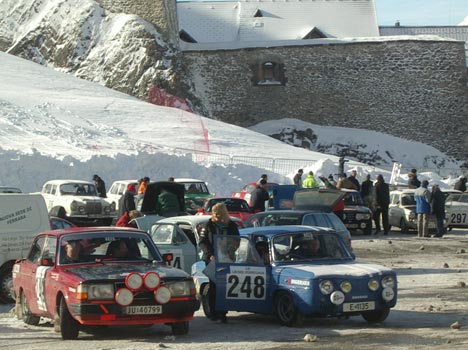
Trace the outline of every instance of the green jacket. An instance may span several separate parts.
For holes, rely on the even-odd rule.
[[[167,191],[164,191],[159,194],[156,206],[156,213],[161,216],[174,216],[179,214],[181,210],[179,201],[177,195]]]

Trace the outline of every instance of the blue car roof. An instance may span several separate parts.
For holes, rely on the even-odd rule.
[[[249,235],[253,234],[260,235],[271,236],[284,233],[291,233],[308,231],[312,230],[316,232],[329,233],[335,233],[335,231],[331,229],[320,227],[315,226],[297,225],[285,225],[283,226],[274,226],[252,227],[239,229],[240,235]]]

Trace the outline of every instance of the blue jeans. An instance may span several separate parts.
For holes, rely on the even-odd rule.
[[[445,217],[436,215],[435,217],[436,221],[437,231],[437,236],[442,236],[445,232],[444,222],[444,218]]]

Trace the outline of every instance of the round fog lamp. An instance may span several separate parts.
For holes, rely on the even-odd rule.
[[[149,272],[145,274],[143,278],[144,282],[144,284],[147,289],[152,291],[158,287],[160,283],[160,279],[159,275],[155,272]]]
[[[171,294],[170,290],[166,287],[162,286],[155,290],[154,293],[156,301],[160,304],[164,304],[168,302],[169,302],[170,298],[171,298]]]
[[[319,287],[322,294],[327,295],[328,295],[333,292],[334,289],[333,284],[330,280],[325,280],[321,282],[320,281]]]
[[[118,304],[122,306],[126,306],[130,305],[133,301],[133,294],[130,290],[125,288],[122,288],[118,290],[115,295],[115,300]]]
[[[385,276],[382,280],[382,287],[394,288],[395,284],[395,281],[393,277],[391,276]]]
[[[382,290],[382,297],[386,302],[393,300],[395,293],[393,289],[387,287]]]
[[[377,291],[379,287],[379,284],[377,280],[373,279],[368,282],[368,288],[372,291]]]
[[[143,280],[142,276],[137,273],[133,272],[129,274],[128,274],[125,279],[125,284],[130,290],[135,291],[141,288],[143,284]]]
[[[340,291],[334,291],[330,296],[330,300],[333,304],[337,305],[341,305],[344,301],[345,299],[344,294]]]

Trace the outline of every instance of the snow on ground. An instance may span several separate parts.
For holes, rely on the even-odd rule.
[[[108,188],[113,180],[150,176],[152,180],[166,180],[169,176],[199,178],[205,180],[216,195],[227,195],[241,188],[244,183],[257,180],[260,174],[267,173],[272,181],[289,184],[295,172],[267,172],[260,162],[257,167],[226,162],[227,156],[246,156],[305,160],[302,167],[307,171],[312,169],[318,176],[336,172],[337,157],[290,146],[259,133],[175,109],[155,106],[132,97],[4,53],[0,53],[0,165],[0,185],[18,186],[27,192],[39,191],[45,181],[56,178],[91,179],[93,174],[99,174],[106,182]],[[382,135],[352,131],[345,129],[320,127],[320,138],[341,140],[355,137],[377,149],[389,147]],[[389,172],[354,162],[346,165],[358,169],[358,175],[382,173],[389,179]],[[195,151],[208,149],[214,153],[226,155],[206,165],[193,161],[206,156]],[[408,143],[403,144],[401,139],[391,138],[390,144],[402,143],[400,151],[405,154]],[[201,123],[208,134],[208,144],[203,144],[202,128],[193,126]],[[436,152],[433,148],[421,147],[418,152]],[[277,126],[273,121],[268,124],[272,129],[283,123],[279,120]],[[426,154],[418,154],[412,151],[414,158],[423,158]],[[262,124],[255,129],[265,134]]]

